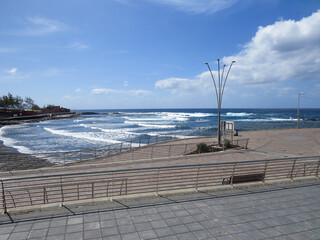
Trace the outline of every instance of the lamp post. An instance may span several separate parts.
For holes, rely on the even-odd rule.
[[[297,113],[297,127],[299,130],[299,125],[300,111],[299,113],[300,107],[300,96],[304,94],[304,92],[299,92],[298,96],[298,100]]]
[[[205,63],[208,67],[209,70],[214,84],[217,102],[218,108],[218,145],[221,146],[221,108],[223,95],[227,79],[228,79],[229,73],[233,64],[236,62],[234,61],[232,61],[230,65],[227,73],[225,77],[224,78],[224,73],[226,65],[223,65],[222,75],[221,73],[220,75],[220,61],[221,60],[217,59],[218,65],[218,82],[216,83],[212,72],[210,67],[208,63]]]

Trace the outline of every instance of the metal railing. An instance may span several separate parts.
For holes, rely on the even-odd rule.
[[[320,156],[314,157],[306,157],[264,160],[220,163],[173,166],[144,168],[72,173],[40,176],[35,176],[1,179],[1,203],[0,210],[6,213],[9,209],[55,203],[67,203],[71,201],[76,201],[88,199],[95,199],[109,197],[113,198],[118,196],[140,194],[160,194],[167,191],[209,188],[221,185],[224,178],[230,178],[230,186],[234,184],[232,179],[237,176],[252,174],[263,174],[263,182],[270,180],[294,179],[298,177],[313,176],[319,178]]]
[[[209,146],[212,145],[216,145],[219,143],[216,141],[204,141],[199,138],[199,141],[190,143],[178,144],[169,144],[171,143],[166,144],[154,145],[144,148],[137,149],[133,149],[126,155],[128,156],[123,155],[121,159],[132,160],[157,159],[155,158],[166,158],[177,157],[192,154],[192,153],[197,154],[205,153],[206,152],[201,152],[201,148],[196,145],[203,143]],[[229,143],[235,147],[233,148],[240,149],[242,148],[247,149],[249,140],[248,138],[244,139],[230,140]],[[224,150],[227,148],[223,145],[220,150]]]
[[[42,167],[54,165],[65,164],[88,159],[94,159],[92,163],[98,162],[102,158],[114,151],[113,153],[122,152],[121,156],[114,156],[110,162],[111,164],[119,162],[141,160],[161,158],[169,158],[187,155],[197,150],[197,145],[200,143],[204,143],[208,145],[217,144],[217,141],[203,141],[207,139],[200,138],[190,143],[179,144],[178,142],[173,143],[169,142],[164,142],[160,144],[153,144],[137,148],[133,148],[131,144],[127,145],[121,144],[119,149],[101,149],[100,152],[96,149],[92,149],[91,152],[85,152],[81,151],[77,152],[68,152],[37,154],[37,158],[49,160],[49,162],[43,163]],[[7,162],[1,166],[0,169],[10,170],[27,169],[30,163],[34,169],[39,164],[39,160],[35,165],[36,158],[35,155],[30,155],[19,154],[15,155],[6,155]],[[249,139],[236,139],[229,142],[237,148],[247,148]],[[18,168],[17,164],[17,159],[22,163]],[[5,158],[4,154],[2,157]],[[102,151],[104,151],[104,155]]]
[[[57,164],[64,164],[77,161],[105,156],[115,153],[120,152],[126,151],[134,148],[138,148],[161,142],[168,142],[173,141],[179,139],[186,139],[202,137],[210,137],[206,134],[210,133],[212,137],[212,132],[194,131],[188,131],[174,132],[169,135],[164,135],[150,136],[138,138],[128,141],[108,145],[101,147],[90,149],[85,149],[77,151],[59,152],[46,153],[42,153],[24,154],[25,159],[34,158],[45,159],[52,163]],[[16,154],[15,157],[19,157]]]

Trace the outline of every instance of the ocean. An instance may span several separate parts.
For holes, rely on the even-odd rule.
[[[216,136],[218,121],[218,113],[217,109],[137,109],[135,110],[78,110],[77,113],[93,112],[96,114],[85,114],[75,118],[47,121],[17,125],[4,126],[0,128],[0,138],[7,147],[13,148],[20,152],[29,154],[55,152],[83,150],[106,146],[108,145],[132,141],[134,143],[138,143],[139,139],[158,136],[157,140],[164,140],[189,137],[206,136]],[[296,109],[222,109],[221,114],[221,120],[230,121],[234,121],[235,127],[238,131],[290,128],[296,128],[297,124],[297,113]],[[300,121],[300,127],[320,127],[320,109],[300,109],[300,115],[302,119],[315,119],[319,121]]]

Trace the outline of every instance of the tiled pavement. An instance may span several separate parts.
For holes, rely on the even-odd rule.
[[[320,239],[320,182],[314,182],[289,185],[257,188],[221,193],[202,193],[201,198],[189,199],[187,195],[183,197],[169,196],[170,201],[147,206],[133,207],[126,207],[116,210],[105,210],[39,220],[26,220],[15,223],[4,224],[0,225],[0,240],[41,239],[54,240],[63,239],[67,240],[94,239],[129,239],[216,239],[220,240],[235,239],[239,240],[262,239]]]

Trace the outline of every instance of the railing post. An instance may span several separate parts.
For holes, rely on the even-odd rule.
[[[185,144],[184,155],[186,155],[187,145],[188,144]]]
[[[153,152],[154,146],[152,144],[151,155],[151,159],[153,159]]]
[[[198,193],[198,184],[199,176],[200,166],[199,164],[197,171],[196,184],[196,188],[195,188]]]
[[[294,160],[291,171],[291,176],[290,177],[292,181],[293,179],[293,172],[295,167],[296,161],[298,159],[294,159]]]
[[[306,163],[304,163],[304,172],[303,176],[307,175],[306,174]]]
[[[134,151],[136,150],[132,149],[132,162],[134,159]]]
[[[132,139],[130,142],[130,151],[132,148]]]
[[[268,159],[265,163],[264,172],[263,183],[265,183],[265,179],[266,175],[267,167],[269,161]]]
[[[319,158],[316,172],[316,177],[319,178],[319,170],[320,164],[320,160]]]
[[[7,208],[6,201],[5,192],[3,180],[0,180],[1,182],[2,194],[2,198],[3,212],[4,214],[7,213]]]
[[[123,143],[121,143],[120,146],[120,152],[122,152],[122,147]]]
[[[160,168],[158,168],[157,175],[157,180],[156,191],[155,195],[158,196],[159,184],[160,170]]]
[[[63,187],[62,180],[62,176],[60,176],[60,182],[61,194],[62,204],[64,201],[64,196]]]
[[[171,145],[169,145],[169,157],[171,157]]]
[[[141,137],[139,140],[139,148],[141,145]]]
[[[237,164],[236,162],[233,167],[233,171],[231,177],[231,181],[230,181],[232,188],[233,186],[233,179],[236,167],[236,163]]]
[[[92,184],[92,200],[94,197],[94,181]]]

